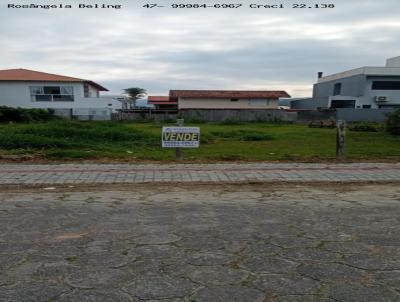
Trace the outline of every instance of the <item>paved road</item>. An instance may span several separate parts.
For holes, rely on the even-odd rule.
[[[290,185],[278,188],[270,185],[224,186],[198,186],[188,185],[144,187],[136,186],[133,191],[73,192],[65,193],[36,191],[21,193],[1,193],[0,201],[0,301],[40,301],[67,302],[86,301],[235,302],[354,302],[400,302],[400,189],[398,185],[351,185],[314,187],[302,185]]]
[[[33,165],[5,164],[0,167],[0,185],[5,184],[11,185],[20,184],[38,185],[43,184],[69,184],[130,183],[163,182],[200,182],[207,183],[230,182],[306,182],[323,181],[342,182],[351,181],[355,182],[372,181],[378,181],[383,182],[400,180],[400,163],[379,163],[335,164],[287,164],[254,163],[250,164],[213,164],[143,165],[107,164],[72,164],[50,165]]]

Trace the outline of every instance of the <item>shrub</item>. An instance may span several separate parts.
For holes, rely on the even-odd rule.
[[[62,138],[53,138],[49,137],[37,136],[29,134],[18,134],[14,133],[10,134],[4,133],[0,133],[0,147],[3,149],[38,149],[59,148],[82,147],[81,144],[66,140]]]
[[[364,122],[360,122],[358,123],[354,123],[349,125],[348,128],[350,131],[369,132],[378,132],[383,130],[383,125],[378,123]]]
[[[221,122],[219,123],[222,125],[239,125],[244,123],[239,120],[235,118],[227,118],[225,119]]]
[[[48,121],[56,118],[52,110],[42,109],[33,109],[17,108],[13,108],[5,106],[0,106],[0,122],[35,122]]]
[[[396,135],[400,135],[400,109],[397,109],[397,110],[391,113],[387,114],[386,125],[386,127],[387,131],[391,133]]]
[[[156,135],[149,134],[122,124],[109,122],[85,122],[63,121],[52,121],[54,122],[19,125],[4,125],[0,130],[0,148],[5,149],[37,149],[64,148],[64,149],[73,148],[91,148],[103,146],[110,146],[113,148],[132,148],[142,146],[150,147],[159,145],[159,137]]]
[[[246,141],[263,141],[272,140],[273,138],[273,137],[267,134],[259,133],[253,133],[251,134],[246,134],[242,136],[241,140]]]
[[[270,140],[274,139],[271,135],[265,134],[261,132],[244,130],[240,130],[236,131],[212,131],[211,134],[212,136],[227,139],[231,139],[243,141],[263,141]]]
[[[203,124],[207,123],[207,121],[203,119],[199,118],[191,117],[186,117],[188,118],[184,118],[184,122],[186,123],[193,124]]]

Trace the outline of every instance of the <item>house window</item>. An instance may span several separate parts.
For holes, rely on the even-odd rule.
[[[90,97],[90,93],[89,86],[87,83],[84,83],[84,96],[85,98],[89,98]]]
[[[72,86],[31,86],[30,89],[31,97],[32,101],[39,102],[53,102],[68,101],[66,102],[74,101],[73,88]]]
[[[370,109],[371,107],[371,105],[363,105],[362,108],[365,109]]]
[[[400,90],[400,81],[374,81],[372,84],[372,90]]]
[[[333,94],[334,96],[339,95],[341,94],[342,84],[343,83],[337,83],[334,85],[334,89]]]
[[[230,101],[232,102],[236,102],[240,100],[236,98],[235,98],[231,98]]]
[[[355,108],[356,102],[355,100],[332,100],[331,103],[331,108]]]

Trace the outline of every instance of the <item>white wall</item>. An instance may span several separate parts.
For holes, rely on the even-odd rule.
[[[89,98],[83,98],[84,94],[83,83],[72,83],[64,82],[60,83],[38,82],[10,82],[0,81],[0,106],[4,106],[28,108],[109,108],[112,110],[121,109],[122,105],[121,102],[105,97],[99,98],[95,97]],[[30,90],[30,86],[72,86],[74,91],[74,102],[37,102],[31,100]],[[96,95],[95,88],[91,86],[90,88],[94,91],[94,96]]]
[[[98,91],[98,89],[93,86],[89,85],[89,96],[93,98],[97,97]]]
[[[265,99],[238,99],[238,101],[231,101],[231,99],[206,99],[184,98],[179,98],[178,105],[179,109],[278,109],[278,99],[273,99],[269,100]]]
[[[387,59],[386,63],[386,67],[400,67],[400,56],[396,57]]]
[[[378,104],[374,101],[377,96],[385,96],[389,98],[389,101],[384,103],[379,103],[379,105],[400,105],[400,90],[372,90],[372,83],[375,81],[400,81],[400,77],[368,77],[363,98],[362,99],[363,104],[371,104],[373,108],[378,108]]]

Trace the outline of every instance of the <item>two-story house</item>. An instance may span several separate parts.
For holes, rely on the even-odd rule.
[[[318,76],[318,81],[313,88],[313,97],[310,99],[296,101],[292,102],[292,108],[299,109],[334,108],[355,108],[364,109],[371,108],[375,109],[380,108],[395,108],[400,107],[400,57],[396,57],[387,60],[386,66],[382,67],[363,67],[326,76],[321,73]]]
[[[106,88],[92,81],[83,79],[41,72],[23,69],[10,69],[6,70],[0,70],[0,106],[4,106],[28,108],[46,108],[59,110],[64,109],[74,111],[78,115],[83,112],[88,115],[95,115],[99,113],[106,115],[113,111],[122,107],[122,103],[114,98],[108,97],[100,97],[100,92],[108,91]]]

